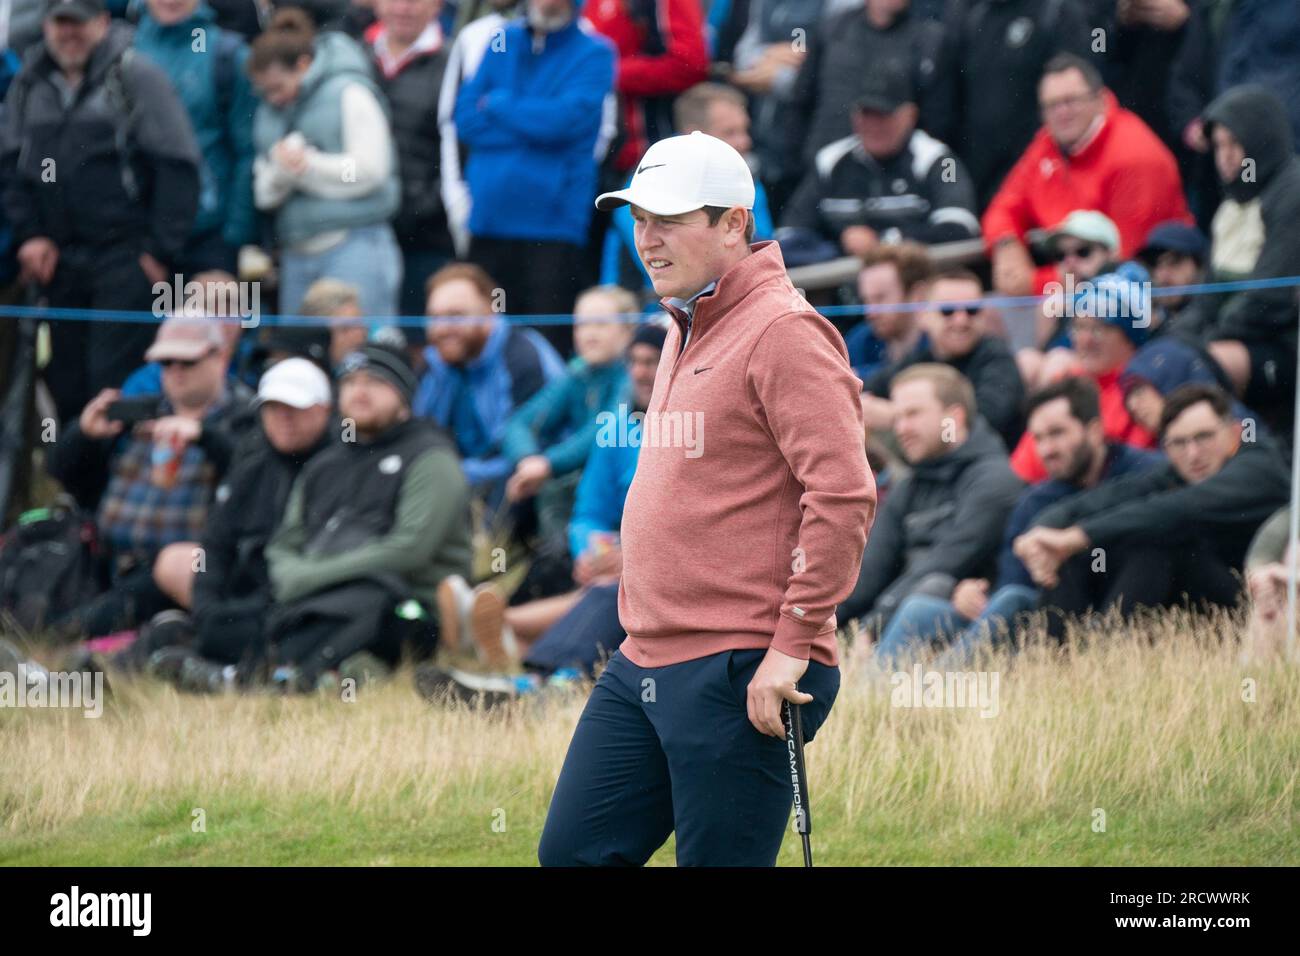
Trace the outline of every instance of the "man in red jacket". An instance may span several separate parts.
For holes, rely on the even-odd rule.
[[[875,507],[875,485],[865,459],[859,381],[851,371],[842,337],[792,286],[775,242],[752,244],[754,183],[741,154],[714,137],[698,132],[663,140],[648,149],[627,189],[599,196],[597,206],[632,205],[637,250],[672,319],[641,433],[638,467],[622,513],[619,618],[628,635],[603,672],[579,721],[554,794],[539,849],[543,865],[642,865],[675,830],[678,865],[773,865],[793,801],[781,709],[787,700],[801,705],[807,739],[823,724],[840,685],[834,608],[854,586]]]
[[[1134,256],[1152,227],[1166,219],[1191,223],[1175,157],[1137,115],[1120,107],[1093,65],[1073,54],[1061,53],[1048,62],[1039,85],[1039,107],[1045,123],[1001,185],[982,218],[982,231],[992,260],[994,288],[1007,295],[1035,294],[1056,277],[1055,265],[1035,266],[1027,245],[1027,233],[1055,225],[1076,209],[1097,209],[1113,220],[1120,232],[1122,258]]]
[[[618,171],[624,174],[631,169],[648,145],[673,134],[672,107],[675,96],[707,78],[709,63],[699,0],[589,0],[582,13],[596,30],[610,39],[617,48],[618,58],[615,87],[622,101],[624,139],[614,162]]]

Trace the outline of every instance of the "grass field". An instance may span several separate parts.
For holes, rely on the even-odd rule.
[[[1300,863],[1300,671],[1282,664],[1243,665],[1228,622],[1195,626],[1174,613],[1151,625],[1143,640],[1118,632],[1063,656],[1038,650],[982,665],[998,677],[997,716],[985,718],[973,709],[896,707],[888,674],[874,678],[863,656],[846,652],[842,690],[829,720],[807,752],[818,864],[1259,865]],[[415,695],[408,672],[386,684],[361,690],[350,704],[334,696],[299,698],[181,696],[161,684],[118,682],[101,719],[84,719],[77,710],[0,709],[0,863],[14,865],[348,864],[532,865],[550,794],[583,699],[581,692],[486,713],[463,707],[431,707]],[[798,838],[786,838],[781,865],[799,865]],[[651,862],[672,865],[671,840]]]

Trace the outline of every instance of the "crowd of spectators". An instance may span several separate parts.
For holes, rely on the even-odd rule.
[[[755,173],[754,242],[776,242],[787,267],[849,262],[853,279],[807,293],[833,311],[862,390],[863,437],[882,495],[856,587],[838,610],[889,665],[935,651],[954,663],[1042,627],[1055,639],[1110,612],[1130,621],[1148,608],[1253,606],[1252,646],[1276,645],[1286,505],[1296,383],[1300,250],[1300,20],[1288,0],[13,0],[0,8],[0,303],[57,309],[32,338],[16,318],[0,318],[0,359],[7,375],[28,362],[36,384],[4,418],[5,469],[26,474],[3,517],[6,529],[50,482],[91,529],[96,593],[40,621],[90,654],[203,691],[260,683],[300,690],[438,650],[456,660],[421,670],[421,690],[512,696],[592,670],[618,642],[619,521],[662,353],[664,323],[637,248],[632,210],[597,211],[594,196],[626,185],[650,143],[699,130],[732,145]]]

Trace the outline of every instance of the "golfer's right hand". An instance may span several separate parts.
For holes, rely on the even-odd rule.
[[[782,703],[787,700],[797,704],[806,704],[814,699],[812,695],[796,690],[797,683],[807,670],[808,661],[790,657],[770,647],[747,688],[747,711],[750,721],[759,732],[779,738],[785,738],[785,728],[782,718]]]

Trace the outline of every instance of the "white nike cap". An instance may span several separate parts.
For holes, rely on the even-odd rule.
[[[333,401],[328,376],[314,363],[301,357],[291,357],[277,363],[265,372],[260,380],[255,404],[259,406],[267,402],[279,402],[301,410],[316,405],[329,405]]]
[[[601,210],[609,210],[625,204],[635,205],[654,215],[673,216],[695,211],[705,206],[754,208],[755,187],[751,171],[740,153],[719,138],[697,131],[690,134],[665,138],[651,145],[643,156],[627,189],[604,193],[596,198],[596,207]]]

